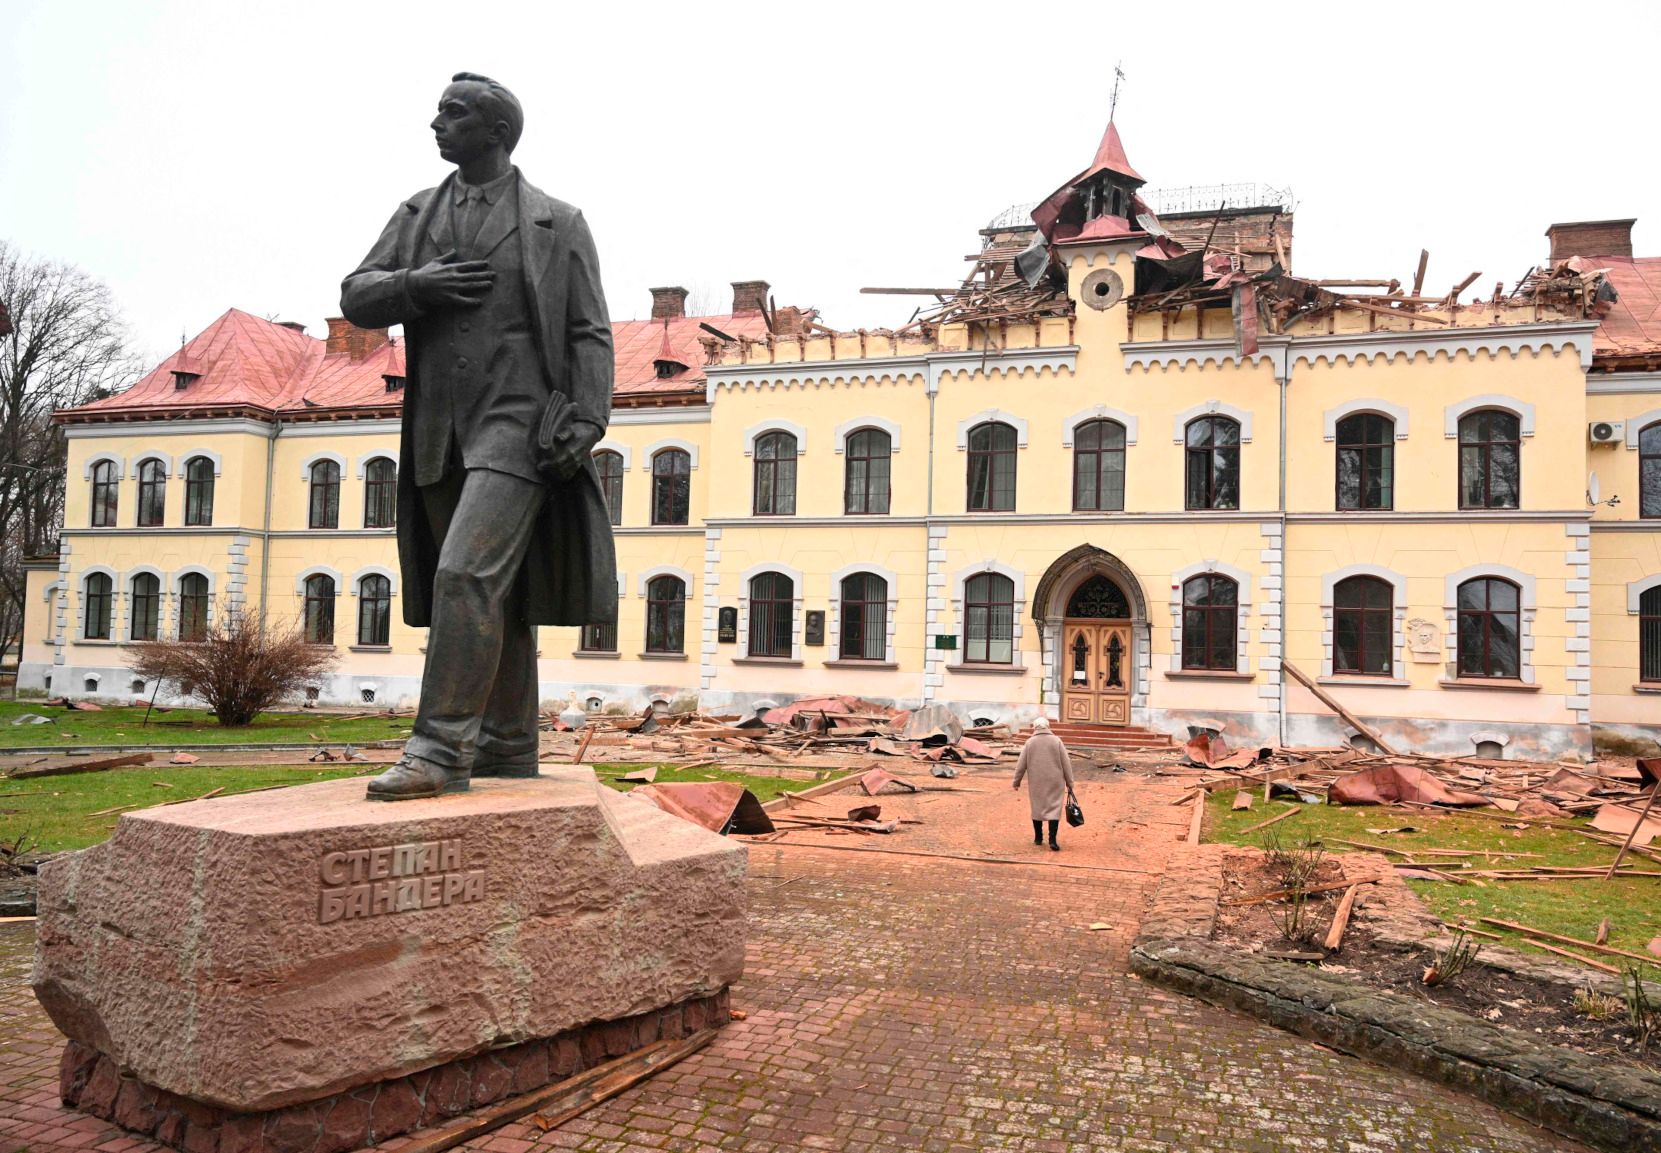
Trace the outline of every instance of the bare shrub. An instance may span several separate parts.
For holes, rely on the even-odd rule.
[[[1315,911],[1311,904],[1311,895],[1300,885],[1294,887],[1284,900],[1269,910],[1271,917],[1286,940],[1295,943],[1304,943],[1312,940],[1317,931]]]
[[[1623,967],[1622,978],[1628,1023],[1634,1034],[1640,1051],[1647,1051],[1652,1041],[1661,1030],[1661,1003],[1651,1000],[1645,986],[1640,965],[1629,964]]]
[[[1457,929],[1449,943],[1444,947],[1435,951],[1431,964],[1425,968],[1422,979],[1424,984],[1431,987],[1450,983],[1467,969],[1480,952],[1481,947],[1464,929]]]
[[[238,606],[222,603],[200,641],[161,640],[135,646],[138,654],[131,667],[137,677],[165,682],[183,694],[202,698],[221,726],[238,727],[249,725],[259,713],[303,692],[337,663],[338,655],[332,647],[308,643],[301,622],[261,630],[257,621]]]

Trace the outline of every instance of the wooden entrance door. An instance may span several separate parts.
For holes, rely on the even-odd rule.
[[[1062,680],[1063,720],[1074,723],[1127,724],[1130,718],[1130,686],[1133,670],[1131,651],[1131,626],[1129,621],[1066,620],[1063,629]]]

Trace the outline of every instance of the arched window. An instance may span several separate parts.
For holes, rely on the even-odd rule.
[[[1661,421],[1645,426],[1639,433],[1640,516],[1644,518],[1661,518]]]
[[[610,523],[614,525],[621,525],[624,467],[624,462],[620,453],[609,450],[594,453],[594,461],[608,510]]]
[[[209,603],[209,586],[207,577],[199,573],[190,573],[181,578],[179,584],[179,637],[181,641],[197,642],[205,640],[207,635]]]
[[[689,523],[690,485],[690,455],[681,449],[664,449],[652,457],[652,525],[685,525]]]
[[[1237,671],[1238,607],[1238,586],[1231,578],[1207,572],[1188,579],[1182,586],[1182,668],[1196,670]]]
[[[368,574],[359,581],[358,594],[358,646],[389,646],[390,626],[391,586],[388,577],[378,574]]]
[[[1014,511],[1016,502],[1017,432],[1013,426],[999,422],[985,422],[970,429],[967,435],[967,510],[972,511]]]
[[[142,572],[132,579],[130,587],[130,617],[129,639],[133,641],[155,641],[159,636],[159,620],[160,582],[156,575]]]
[[[1640,660],[1640,681],[1651,683],[1661,682],[1661,584],[1642,593],[1639,602]]]
[[[91,474],[91,527],[114,527],[116,523],[119,475],[114,461],[105,460],[94,464]]]
[[[1351,414],[1336,423],[1336,507],[1341,510],[1387,510],[1393,508],[1393,460],[1396,423],[1389,417],[1370,412]]]
[[[188,526],[207,526],[212,524],[215,482],[214,463],[210,458],[199,456],[190,459],[185,466],[185,478],[186,482],[184,523]]]
[[[136,524],[140,527],[152,527],[164,525],[165,518],[166,466],[159,459],[151,458],[140,463],[138,473],[138,503]]]
[[[647,585],[646,651],[657,653],[684,653],[684,629],[686,586],[680,578],[669,575],[660,575],[650,580]]]
[[[1388,582],[1371,576],[1356,576],[1337,582],[1333,591],[1333,673],[1390,676],[1393,670],[1394,590]]]
[[[872,573],[855,573],[841,580],[840,635],[839,655],[841,659],[884,660],[887,655],[887,611],[888,589],[886,580]]]
[[[754,449],[754,490],[753,511],[755,515],[794,515],[796,506],[796,473],[798,448],[795,437],[788,432],[776,431],[757,437]]]
[[[793,655],[794,620],[794,583],[790,577],[778,572],[765,572],[751,578],[749,593],[748,655],[760,657],[789,657]]]
[[[845,446],[845,513],[852,515],[863,514],[886,514],[890,512],[891,462],[891,438],[888,432],[877,428],[862,428],[847,435]]]
[[[1457,625],[1458,677],[1515,679],[1520,677],[1520,591],[1517,585],[1501,578],[1480,577],[1462,583],[1457,589]]]
[[[336,586],[332,576],[319,573],[305,579],[304,624],[305,639],[310,643],[321,645],[332,645],[334,641]]]
[[[1014,585],[1010,578],[999,573],[980,573],[965,581],[964,598],[964,662],[970,664],[1012,664],[1014,657]]]
[[[1520,448],[1519,421],[1516,415],[1501,410],[1485,409],[1470,413],[1461,418],[1458,425],[1459,457],[1459,505],[1461,509],[1519,508],[1520,478]]]
[[[365,497],[364,528],[390,528],[396,526],[397,495],[397,464],[389,458],[377,457],[365,465]]]
[[[308,527],[314,529],[333,529],[338,528],[340,479],[340,467],[335,461],[319,460],[311,465]]]
[[[1229,417],[1212,415],[1195,419],[1185,427],[1186,473],[1185,480],[1186,508],[1191,510],[1238,509],[1240,501],[1240,424]]]
[[[83,598],[84,605],[83,638],[89,640],[110,640],[112,580],[105,573],[93,573],[85,579]]]
[[[1115,421],[1102,419],[1078,425],[1074,432],[1073,505],[1074,511],[1121,511],[1124,507],[1125,457],[1126,431],[1123,425]]]
[[[1125,594],[1117,584],[1105,576],[1097,574],[1092,576],[1078,586],[1068,599],[1065,615],[1070,618],[1122,620],[1130,619],[1132,615]]]

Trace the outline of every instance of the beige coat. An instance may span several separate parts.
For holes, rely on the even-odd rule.
[[[1014,780],[1015,787],[1019,788],[1023,778],[1030,774],[1029,792],[1032,820],[1061,820],[1066,794],[1074,787],[1074,778],[1068,754],[1060,738],[1047,731],[1038,731],[1029,738],[1021,751]]]

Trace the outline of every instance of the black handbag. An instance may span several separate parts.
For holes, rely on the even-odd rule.
[[[556,480],[569,480],[581,466],[580,459],[574,468],[567,464],[563,467],[555,462],[555,449],[574,435],[575,406],[565,394],[554,391],[550,396],[539,421],[533,430],[532,447],[533,460],[539,471]]]
[[[1065,817],[1069,826],[1074,827],[1082,826],[1085,822],[1084,814],[1078,803],[1075,795],[1070,790],[1065,810]]]

